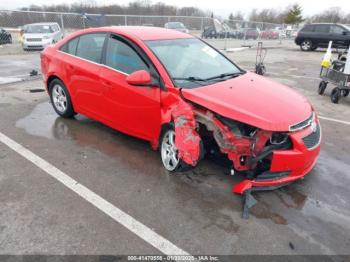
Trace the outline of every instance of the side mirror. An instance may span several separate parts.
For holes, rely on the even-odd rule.
[[[136,71],[127,76],[126,80],[128,84],[138,86],[147,86],[151,85],[152,81],[151,82],[151,77],[150,73],[145,70],[138,70],[140,71]]]

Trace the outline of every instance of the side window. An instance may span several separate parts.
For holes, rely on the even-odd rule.
[[[72,55],[75,55],[76,53],[77,45],[79,41],[79,37],[77,37],[71,40],[67,43],[63,45],[60,49],[60,51],[62,51],[66,53],[68,53]]]
[[[79,39],[78,37],[73,39],[67,43],[67,47],[66,52],[70,54],[75,55],[77,49],[78,41],[79,43]]]
[[[108,41],[106,53],[106,65],[119,71],[129,74],[139,70],[149,70],[148,66],[144,62],[141,58],[136,52],[135,50],[125,43],[111,36]]]
[[[314,28],[314,26],[309,24],[310,25],[305,25],[302,29],[301,31],[304,32],[312,32]]]
[[[344,34],[342,33],[346,30],[345,29],[339,26],[335,25],[331,25],[331,33],[336,34],[341,34],[339,35]]]
[[[322,33],[329,33],[330,27],[331,26],[324,24],[326,25],[316,25],[315,28],[315,32]]]
[[[84,59],[92,61],[96,63],[100,63],[101,59],[102,51],[106,35],[107,34],[101,33],[95,33],[93,34],[88,34],[80,36],[76,52],[76,56],[80,57]]]

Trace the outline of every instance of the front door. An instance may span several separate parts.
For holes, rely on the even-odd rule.
[[[135,47],[118,36],[110,35],[107,44],[104,62],[105,66],[101,68],[100,75],[101,82],[104,88],[104,98],[108,112],[108,119],[110,124],[115,128],[123,132],[148,140],[152,139],[158,133],[160,126],[160,88],[157,86],[137,86],[129,85],[126,80],[127,76],[132,73],[139,70],[146,70],[153,73],[152,68],[142,57],[135,48]]]

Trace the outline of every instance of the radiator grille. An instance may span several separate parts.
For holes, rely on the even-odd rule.
[[[312,149],[318,145],[320,141],[321,135],[320,125],[317,125],[316,128],[315,132],[313,132],[307,136],[303,138],[302,139],[305,145],[308,149]]]

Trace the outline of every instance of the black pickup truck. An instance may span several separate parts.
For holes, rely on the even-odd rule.
[[[327,47],[329,42],[329,41],[333,41],[332,47],[337,48],[348,48],[350,44],[350,27],[340,24],[320,23],[314,24],[308,24],[303,27],[298,33],[295,39],[295,43],[300,46],[302,51],[311,51],[315,50],[319,47]]]

